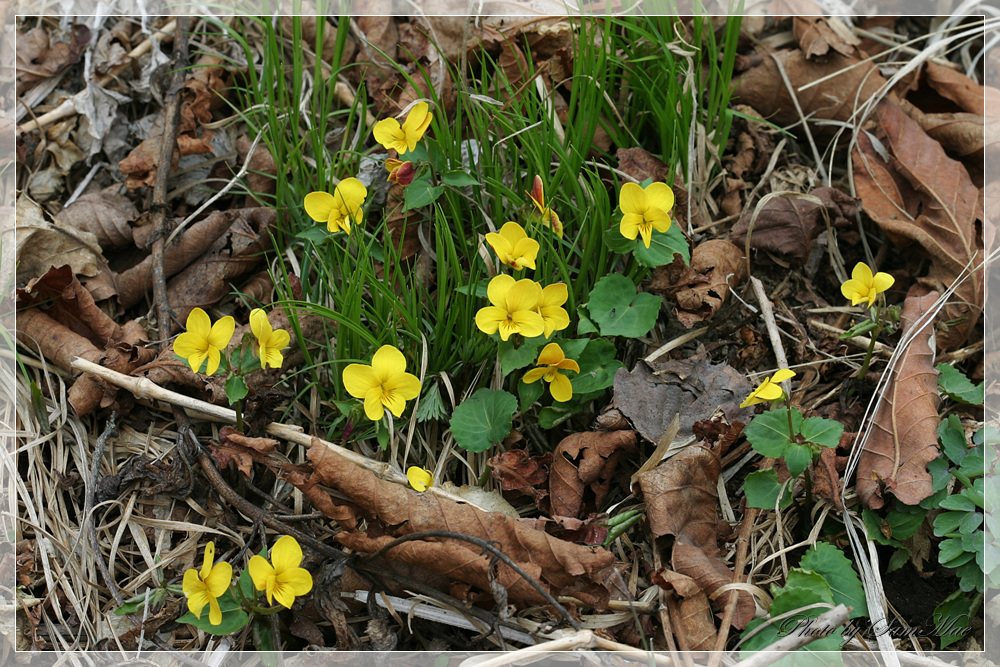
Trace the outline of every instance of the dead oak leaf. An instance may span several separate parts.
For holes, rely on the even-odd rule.
[[[727,299],[730,289],[740,283],[745,276],[746,268],[741,249],[729,241],[714,239],[703,242],[694,248],[690,263],[677,279],[671,280],[666,266],[654,270],[649,291],[674,298],[678,306],[676,315],[681,324],[688,328],[711,319]]]
[[[580,517],[586,506],[595,511],[600,509],[608,492],[618,459],[623,452],[635,450],[635,432],[630,430],[598,431],[577,433],[566,437],[557,446],[553,454],[552,471],[549,480],[550,503],[553,515],[572,517]],[[593,497],[586,497],[588,490]]]
[[[879,154],[867,133],[860,133],[852,157],[855,185],[867,214],[896,242],[914,241],[921,245],[932,261],[932,271],[921,282],[933,290],[950,285],[967,267],[974,272],[956,289],[955,296],[945,308],[946,319],[960,323],[939,334],[937,342],[942,349],[949,350],[961,346],[976,329],[984,302],[984,273],[978,266],[983,257],[982,240],[977,231],[976,221],[981,215],[980,193],[962,164],[947,156],[941,145],[925,133],[899,106],[883,101],[878,106],[875,113],[890,161]]]
[[[554,454],[547,452],[541,455],[532,456],[524,449],[512,449],[501,453],[489,459],[487,463],[491,469],[494,479],[500,482],[502,491],[516,491],[533,497],[536,503],[547,494],[547,490],[538,488],[549,480],[549,468]]]
[[[933,494],[931,474],[927,470],[927,464],[939,456],[937,432],[939,396],[937,386],[938,371],[934,367],[934,351],[930,346],[932,324],[926,324],[902,354],[884,393],[882,402],[873,420],[873,428],[858,461],[857,493],[866,507],[877,509],[884,505],[884,493],[891,493],[903,504],[914,505]],[[903,337],[907,336],[921,321],[939,296],[935,291],[923,296],[910,296],[905,300],[901,317]]]
[[[826,18],[822,16],[794,16],[793,21],[793,31],[795,38],[806,58],[813,60],[819,60],[828,55],[831,49],[845,56],[853,56],[856,52],[854,47],[860,44],[860,39],[853,35],[850,30],[839,18],[835,17]]]

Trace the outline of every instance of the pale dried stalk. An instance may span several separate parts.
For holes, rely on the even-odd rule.
[[[135,397],[162,401],[191,411],[201,416],[235,425],[236,415],[234,410],[209,403],[162,388],[147,378],[128,376],[76,356],[70,364],[74,370],[90,373],[114,385],[129,390]],[[270,436],[307,447],[317,441],[358,466],[370,471],[383,480],[409,486],[406,476],[388,463],[377,462],[348,449],[305,433],[301,427],[272,422],[263,429]],[[453,501],[474,505],[470,501],[432,485],[427,492]]]
[[[840,604],[816,618],[810,626],[810,630],[815,627],[817,631],[803,632],[793,632],[781,638],[769,646],[756,652],[749,658],[738,663],[739,667],[765,667],[785,657],[785,652],[796,650],[827,635],[820,634],[819,630],[825,631],[829,628],[830,634],[836,628],[846,623],[849,617],[849,610],[845,605]]]
[[[468,662],[476,667],[501,667],[507,665],[525,664],[533,654],[561,651],[590,650],[602,650],[619,652],[645,662],[651,659],[658,665],[671,666],[676,665],[669,657],[656,653],[649,653],[627,645],[605,639],[597,635],[591,630],[581,630],[567,636],[507,653],[485,661]]]

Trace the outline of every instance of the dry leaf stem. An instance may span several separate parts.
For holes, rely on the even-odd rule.
[[[164,264],[164,246],[169,224],[167,214],[167,189],[176,142],[176,136],[180,120],[181,94],[184,78],[184,70],[180,68],[187,60],[187,16],[177,18],[178,37],[175,41],[173,52],[173,69],[166,92],[168,100],[164,113],[162,141],[159,164],[154,185],[152,206],[154,217],[154,239],[151,250],[153,261],[152,273],[154,301],[161,348],[166,345],[172,331],[171,320],[176,317],[171,308],[167,294]]]

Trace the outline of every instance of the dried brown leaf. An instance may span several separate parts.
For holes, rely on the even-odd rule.
[[[91,277],[97,276],[104,261],[98,241],[94,234],[71,227],[51,223],[46,219],[40,206],[22,195],[16,202],[17,237],[16,248],[17,262],[16,279],[17,285],[24,285],[30,280],[41,276],[54,266],[70,265],[73,274]]]
[[[992,87],[984,87],[963,73],[928,60],[924,65],[922,73],[922,81],[928,85],[941,96],[953,102],[964,111],[970,113],[982,116],[987,108],[996,109],[1000,102],[1000,90]]]
[[[939,455],[937,436],[939,396],[937,388],[938,371],[934,367],[934,351],[929,345],[934,326],[928,323],[915,337],[903,353],[883,395],[882,403],[873,420],[873,429],[858,462],[857,491],[865,507],[876,509],[883,507],[885,493],[892,493],[902,504],[915,505],[932,494],[932,478],[926,466]],[[910,296],[905,300],[901,317],[903,335],[907,336],[930,309],[939,295],[933,292],[923,296]]]
[[[837,189],[828,187],[820,187],[813,190],[809,195],[791,194],[775,197],[766,202],[760,210],[747,212],[733,227],[730,233],[730,240],[742,249],[749,232],[751,248],[770,251],[803,264],[808,257],[812,242],[826,227],[825,211],[834,227],[847,226],[860,209],[860,202]],[[755,212],[757,217],[752,228],[749,228]]]
[[[725,566],[718,545],[718,499],[717,482],[721,467],[719,457],[705,447],[695,445],[686,448],[655,468],[639,475],[639,485],[646,500],[650,528],[654,539],[670,535],[675,537],[671,562],[674,570],[695,580],[710,599],[720,586],[733,582],[734,574]],[[718,596],[714,601],[718,608],[724,608],[732,595],[738,595],[737,612],[732,623],[740,629],[753,618],[754,604],[750,595],[743,591],[730,591]]]
[[[251,193],[258,194],[273,194],[276,189],[277,166],[267,146],[261,141],[250,156],[250,152],[253,142],[248,135],[241,135],[237,140],[236,146],[239,162],[246,165],[248,170],[246,178],[248,188]]]
[[[37,27],[18,35],[16,43],[17,96],[22,95],[40,82],[63,71],[80,60],[90,41],[91,32],[87,26],[82,24],[74,24],[70,30],[67,41],[50,42],[49,34],[44,27]]]
[[[549,486],[552,515],[580,518],[587,509],[591,511],[600,510],[610,487],[618,459],[624,451],[635,451],[635,432],[627,430],[613,431],[598,431],[577,433],[566,437],[559,443],[554,451]],[[586,494],[590,491],[592,498]]]
[[[726,300],[731,287],[735,287],[745,277],[746,269],[742,249],[727,240],[714,239],[703,242],[694,248],[690,263],[676,280],[672,279],[665,267],[659,267],[654,271],[649,291],[673,297],[678,305],[677,318],[685,327],[690,328],[696,324],[711,319]]]
[[[793,32],[796,40],[805,57],[812,60],[820,60],[829,53],[831,49],[845,56],[851,56],[855,54],[854,46],[859,45],[861,41],[848,32],[835,30],[827,21],[831,20],[820,16],[794,16],[793,21]],[[835,16],[832,20],[839,20]]]
[[[679,598],[679,616],[676,620],[675,636],[683,637],[685,650],[700,651],[714,651],[717,633],[708,598],[698,584],[690,577],[668,569],[663,569],[653,573],[651,580],[665,590],[675,593]]]
[[[491,468],[494,479],[500,482],[502,491],[517,491],[533,497],[536,502],[546,495],[548,491],[538,488],[549,480],[549,469],[553,456],[550,452],[540,455],[532,456],[524,449],[512,449],[501,453],[489,459],[488,464]]]
[[[133,238],[130,223],[138,217],[138,213],[131,200],[119,193],[119,185],[114,185],[97,192],[83,195],[56,215],[55,219],[58,224],[94,234],[99,245],[104,249],[120,248],[132,244]]]
[[[614,379],[614,404],[632,423],[641,436],[652,442],[657,443],[668,428],[674,415],[680,414],[678,434],[683,437],[691,434],[695,422],[712,416],[720,408],[729,423],[738,420],[747,424],[753,414],[753,409],[738,407],[752,388],[745,376],[727,364],[713,364],[705,359],[656,362],[657,374],[653,373],[645,362],[639,361],[631,372],[619,368]]]
[[[982,239],[978,236],[975,223],[980,214],[980,194],[963,165],[948,157],[939,143],[931,138],[896,105],[882,101],[876,111],[879,127],[891,156],[890,163],[881,157],[866,133],[861,133],[852,155],[855,185],[866,211],[895,242],[916,241],[932,259],[932,272],[921,281],[933,290],[948,287],[967,267],[974,270],[983,258]],[[976,328],[983,307],[983,270],[978,270],[956,289],[956,297],[945,308],[946,319],[954,321],[965,320],[939,335],[937,342],[942,349],[949,350],[962,346]]]
[[[571,544],[525,526],[516,519],[499,513],[485,513],[470,505],[459,504],[430,493],[418,493],[400,485],[378,479],[374,474],[353,464],[315,440],[307,455],[313,466],[312,481],[333,487],[347,496],[368,519],[370,531],[375,521],[392,534],[381,537],[349,532],[338,533],[338,540],[346,546],[368,552],[373,551],[398,536],[430,530],[450,530],[498,542],[502,551],[549,589],[558,594],[570,594],[600,608],[604,607],[609,597],[606,572],[614,563],[614,556],[605,550]],[[409,542],[388,552],[387,558],[410,562],[489,591],[488,569],[490,560],[479,548],[463,542],[436,540]],[[499,580],[513,601],[540,603],[544,598],[502,564],[499,568]]]

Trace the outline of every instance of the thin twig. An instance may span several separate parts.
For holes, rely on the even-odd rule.
[[[761,315],[765,323],[776,360],[778,369],[788,369],[788,361],[783,349],[778,328],[774,316],[772,303],[765,293],[761,281],[755,277],[751,276],[750,281],[761,310]],[[790,381],[786,380],[783,384],[786,395],[790,396]]]
[[[151,251],[153,262],[152,273],[153,291],[160,344],[166,346],[173,328],[171,320],[175,317],[168,300],[164,264],[164,246],[169,224],[167,213],[167,187],[177,140],[176,136],[180,121],[181,93],[184,81],[183,66],[187,59],[187,16],[180,16],[178,20],[178,37],[175,41],[173,52],[173,70],[169,78],[169,85],[166,91],[167,103],[163,116],[162,141],[157,172],[154,184],[152,208],[153,212],[154,236]]]
[[[748,508],[744,516],[743,523],[737,542],[737,549],[734,566],[734,582],[741,582],[746,561],[751,532],[759,512],[758,508]],[[739,592],[733,591],[725,608],[713,653],[710,657],[707,667],[718,667],[724,653],[730,629],[735,612],[739,596]]]
[[[794,651],[832,633],[836,628],[848,622],[850,610],[845,605],[841,604],[811,620],[808,631],[799,632],[793,631],[767,647],[756,652],[748,658],[738,663],[740,667],[765,667],[785,657],[784,652]]]
[[[94,558],[102,577],[119,607],[123,604],[124,599],[115,582],[101,554],[99,542],[96,531],[96,522],[93,511],[100,468],[108,439],[117,433],[116,423],[116,414],[112,412],[104,432],[98,437],[93,455],[89,481],[85,498],[84,515],[87,520],[87,528],[93,552]]]
[[[577,630],[581,630],[582,626],[569,613],[539,582],[529,575],[510,558],[491,542],[469,535],[453,531],[435,530],[407,534],[396,539],[361,560],[374,560],[393,548],[408,541],[419,540],[430,538],[458,539],[477,546],[484,550],[488,551],[523,578],[529,585],[545,598],[548,603],[556,609],[567,623]]]

